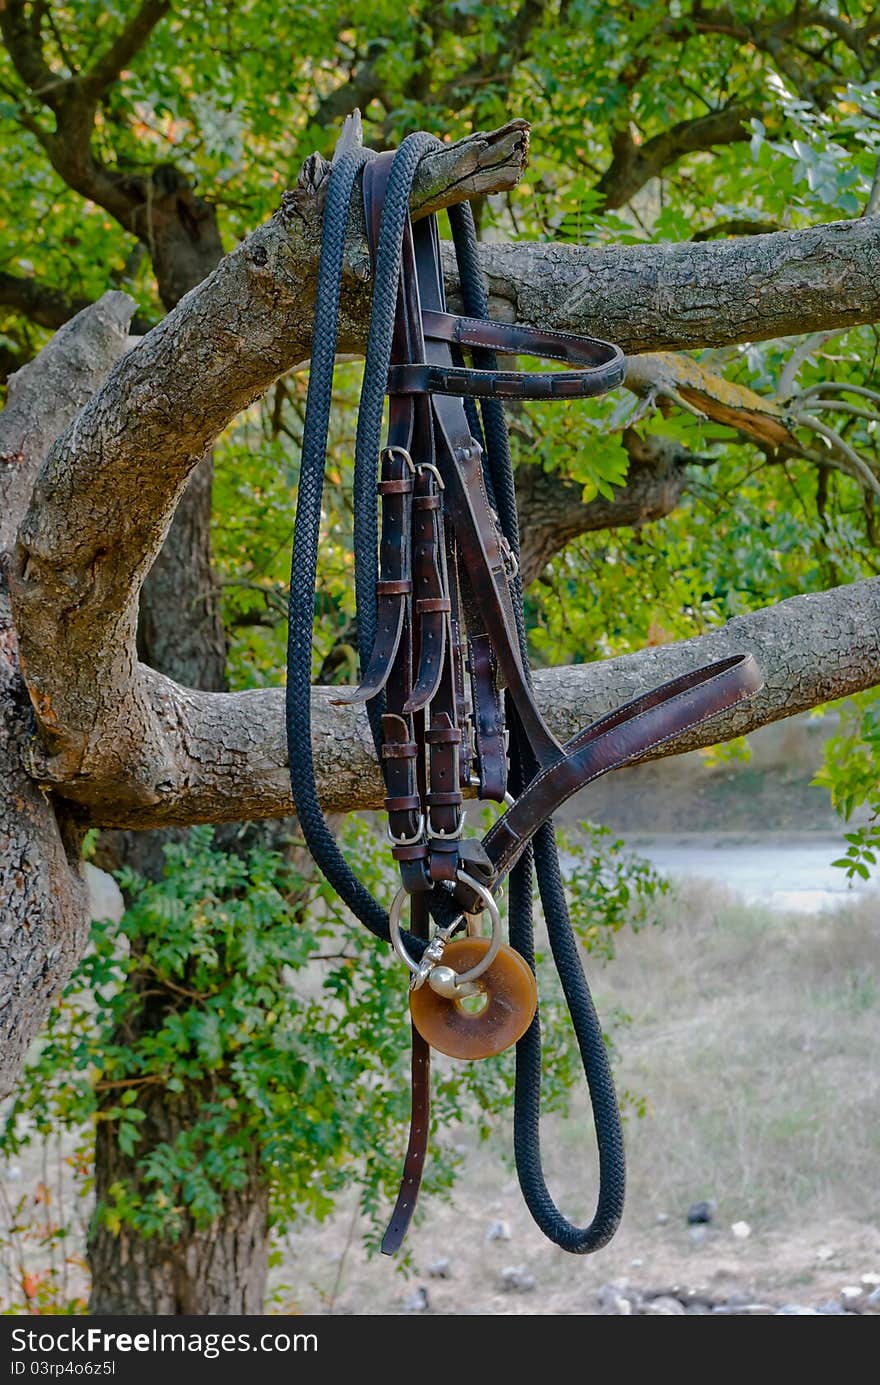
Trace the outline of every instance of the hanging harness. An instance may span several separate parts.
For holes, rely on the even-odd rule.
[[[571,926],[550,816],[581,787],[747,697],[762,685],[753,656],[734,656],[683,675],[605,716],[562,745],[547,726],[533,696],[524,633],[517,513],[503,399],[574,399],[599,395],[622,383],[625,358],[611,343],[490,320],[469,205],[449,209],[465,315],[447,312],[435,217],[409,221],[410,190],[419,160],[441,142],[421,132],[407,137],[394,155],[350,148],[332,166],[326,197],[292,563],[289,617],[287,727],[292,794],[302,831],[317,864],[359,921],[395,949],[411,973],[412,1059],[411,1124],[400,1192],[381,1249],[397,1251],[412,1217],[426,1153],[430,1114],[430,1047],[463,1059],[490,1056],[516,1044],[514,1154],[525,1202],[544,1235],[568,1252],[590,1253],[609,1242],[623,1213],[625,1166],[620,1117],[605,1046]],[[353,874],[323,816],[316,792],[311,746],[310,683],[318,545],[345,238],[353,192],[359,173],[373,273],[373,302],[358,420],[354,477],[354,547],[361,684],[338,702],[365,704],[386,787],[387,832],[402,884],[388,912]],[[541,1043],[535,979],[532,910],[533,868],[553,956],[577,1040],[594,1115],[599,1161],[598,1203],[591,1223],[578,1228],[557,1209],[545,1182],[539,1146]],[[464,836],[464,795],[504,806],[483,839]],[[497,352],[561,360],[573,369],[535,374],[497,369]],[[504,942],[496,898],[508,881],[508,942]],[[381,439],[385,395],[389,398],[387,443]],[[491,921],[491,936],[480,934],[483,914]],[[477,1014],[467,1007],[472,997],[484,1006]]]

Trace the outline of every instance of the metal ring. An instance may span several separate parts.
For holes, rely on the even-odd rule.
[[[509,808],[513,806],[515,802],[514,796],[509,791],[505,791],[503,798],[503,804],[505,808]],[[469,780],[470,785],[480,791],[482,786],[481,781],[478,775],[471,774]],[[478,801],[482,803],[487,803],[494,800],[485,799],[480,799],[478,791]]]
[[[464,871],[457,871],[457,879],[475,892],[489,913],[492,926],[490,945],[484,957],[473,967],[458,975],[456,985],[461,986],[476,979],[493,963],[503,943],[500,914],[491,891]],[[418,975],[422,964],[414,961],[404,946],[400,926],[400,917],[403,903],[409,892],[402,885],[396,894],[389,911],[389,928],[391,941],[395,951],[411,973]]]
[[[410,895],[405,886],[401,886],[396,894],[389,911],[389,929],[391,942],[397,955],[414,975],[419,972],[420,964],[411,958],[403,944],[400,927],[400,917],[403,901]]]
[[[459,882],[465,884],[475,892],[489,912],[492,928],[490,945],[484,957],[473,967],[457,976],[456,986],[461,986],[468,982],[473,981],[491,966],[498,954],[503,942],[500,914],[494,896],[488,888],[464,871],[459,870],[456,877]]]

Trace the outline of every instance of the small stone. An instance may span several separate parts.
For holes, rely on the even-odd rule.
[[[425,1312],[430,1311],[430,1304],[427,1289],[423,1286],[418,1286],[412,1294],[403,1302],[403,1311],[407,1313]]]
[[[874,1273],[866,1273],[860,1276],[861,1283],[866,1286],[873,1287],[880,1286],[880,1274]]]
[[[847,1311],[842,1305],[835,1300],[828,1300],[819,1306],[819,1312],[824,1315],[846,1315]]]
[[[437,1279],[449,1279],[451,1271],[449,1259],[444,1257],[433,1261],[428,1267],[428,1273],[429,1277]]]
[[[861,1298],[864,1292],[864,1288],[860,1285],[846,1285],[841,1288],[840,1293],[841,1299],[844,1303],[853,1302]]]
[[[751,1234],[751,1227],[746,1221],[739,1221],[731,1224],[731,1231],[734,1237],[739,1240],[746,1240]]]
[[[600,1304],[611,1301],[621,1293],[621,1290],[626,1288],[628,1284],[627,1280],[615,1281],[602,1283],[596,1291],[596,1296]]]
[[[501,1274],[501,1288],[508,1292],[530,1292],[536,1288],[536,1280],[525,1265],[503,1267]]]
[[[707,1229],[705,1225],[690,1225],[688,1229],[689,1238],[694,1246],[701,1246],[705,1241],[707,1237]]]
[[[639,1257],[635,1257],[630,1262],[630,1266],[633,1268],[639,1268],[643,1266],[643,1259]]]
[[[670,1214],[666,1212],[662,1211],[657,1213],[655,1220],[657,1225],[666,1225],[670,1220]]]
[[[684,1302],[686,1307],[697,1306],[710,1310],[714,1307],[716,1301],[707,1292],[702,1290],[688,1289],[684,1293],[677,1291],[672,1295]]]
[[[825,1245],[823,1245],[816,1250],[815,1257],[819,1262],[826,1262],[832,1259],[835,1253],[832,1247]]]
[[[815,1308],[797,1304],[791,1303],[782,1306],[776,1310],[775,1315],[820,1315],[819,1310]]]
[[[687,1221],[689,1225],[706,1225],[712,1222],[716,1209],[716,1201],[709,1199],[692,1204],[687,1213]]]
[[[90,916],[93,920],[119,923],[125,911],[125,904],[121,890],[113,876],[95,866],[90,862],[85,862],[83,869],[88,895],[88,901]]]
[[[511,1238],[511,1231],[509,1223],[503,1220],[499,1220],[494,1222],[490,1223],[485,1235],[485,1240],[487,1243],[497,1240],[509,1241]]]
[[[771,1315],[775,1313],[775,1307],[755,1300],[745,1294],[733,1294],[727,1301],[713,1305],[712,1312],[717,1315],[725,1315],[729,1316],[740,1315],[754,1316],[761,1315]]]
[[[880,1286],[872,1290],[865,1298],[860,1306],[862,1312],[872,1314],[880,1314]]]
[[[624,1279],[619,1281],[602,1284],[595,1293],[599,1315],[631,1315],[633,1311],[633,1304],[628,1294],[628,1281]]]
[[[678,1299],[667,1296],[661,1296],[644,1302],[640,1310],[643,1315],[685,1315],[685,1310],[684,1306]]]
[[[630,1289],[628,1279],[624,1277],[618,1280],[604,1283],[595,1291],[599,1315],[631,1315],[634,1310],[633,1300],[638,1298],[637,1293]]]
[[[8,1165],[5,1171],[5,1177],[7,1181],[19,1181],[21,1178],[21,1168],[17,1165]]]

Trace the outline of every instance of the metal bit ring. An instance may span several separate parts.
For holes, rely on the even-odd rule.
[[[476,965],[458,976],[456,985],[461,986],[473,981],[491,966],[503,943],[500,913],[491,891],[481,883],[463,871],[458,871],[457,877],[461,883],[466,884],[478,897],[488,911],[492,927],[490,945],[485,954]],[[391,941],[395,951],[420,985],[426,979],[431,967],[424,968],[425,957],[417,963],[404,947],[400,925],[400,918],[404,901],[409,896],[406,888],[402,885],[396,894],[389,911],[389,928]],[[440,955],[453,930],[454,925],[438,932],[428,945],[429,949],[440,943]]]

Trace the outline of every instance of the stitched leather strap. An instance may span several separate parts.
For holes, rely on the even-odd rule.
[[[606,772],[621,767],[634,757],[671,739],[761,689],[763,678],[752,654],[731,657],[685,674],[634,700],[581,731],[566,745],[564,758],[538,773],[507,813],[498,819],[483,839],[483,845],[493,864],[498,881],[509,871],[539,827],[573,794]]]
[[[388,387],[389,394],[434,394],[519,400],[566,399],[594,397],[620,385],[625,374],[622,357],[605,367],[587,371],[524,372],[480,370],[468,367],[451,366],[446,367],[418,364],[392,366],[389,370]]]
[[[606,341],[548,329],[536,329],[516,323],[499,322],[493,319],[462,316],[439,311],[425,310],[422,315],[424,337],[433,340],[440,340],[471,348],[482,348],[510,355],[525,355],[556,360],[610,372],[609,378],[616,378],[616,372],[622,369],[624,360],[622,351],[616,345]]]

